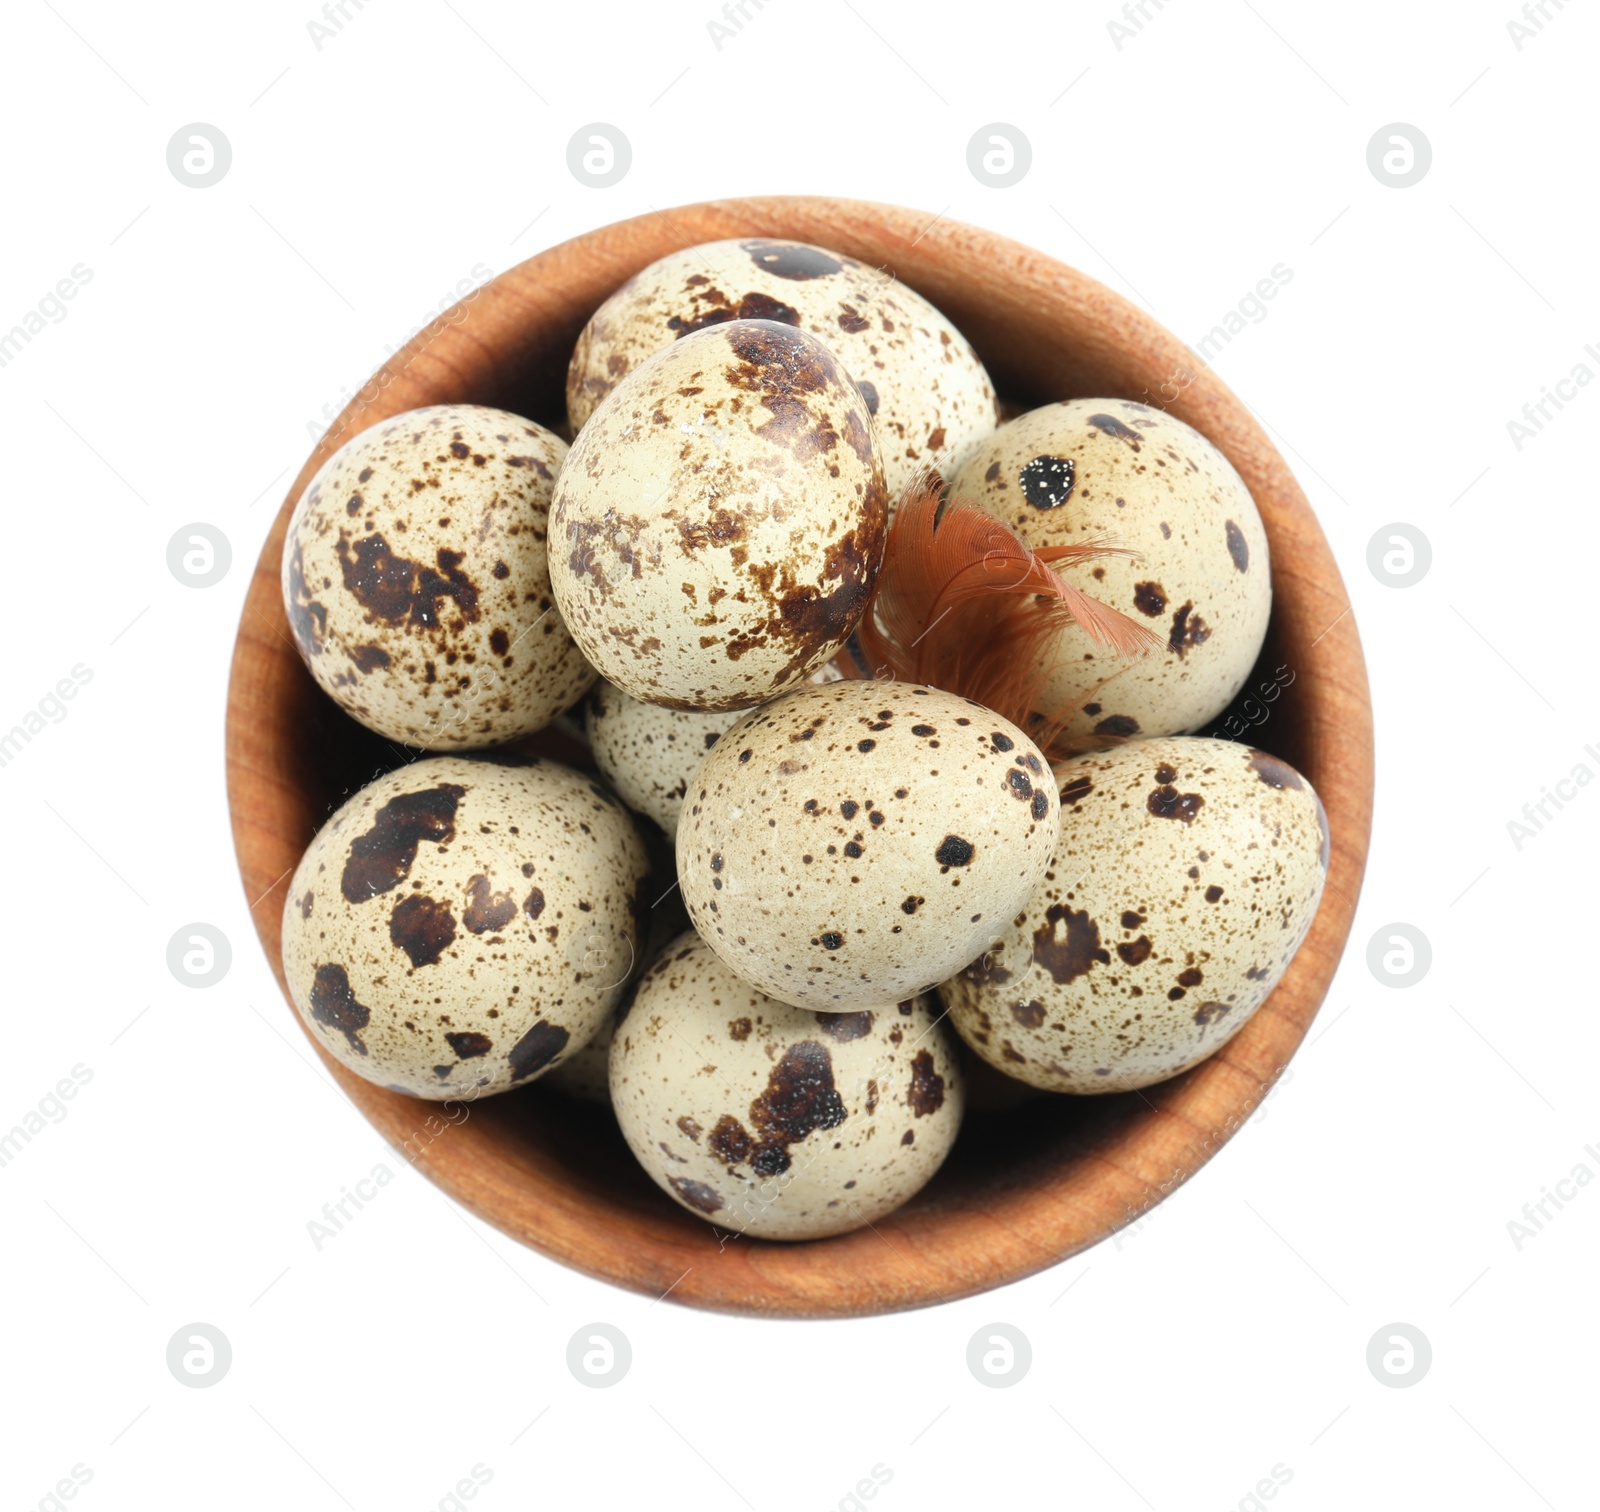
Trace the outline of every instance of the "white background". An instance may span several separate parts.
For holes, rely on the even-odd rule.
[[[78,1064],[93,1078],[0,1173],[4,1229],[0,1481],[7,1508],[37,1507],[79,1465],[78,1508],[438,1508],[476,1464],[492,1474],[470,1506],[835,1509],[876,1465],[892,1473],[872,1507],[1239,1508],[1281,1466],[1274,1507],[1591,1508],[1599,1184],[1584,1187],[1519,1249],[1506,1225],[1581,1162],[1600,1175],[1593,865],[1600,787],[1586,788],[1518,849],[1506,825],[1600,744],[1596,677],[1594,387],[1518,449],[1506,425],[1600,343],[1594,267],[1594,11],[1568,4],[1518,49],[1504,3],[1295,7],[1282,0],[1172,0],[1116,46],[1106,5],[930,7],[901,0],[772,0],[717,49],[710,1],[534,9],[494,0],[371,0],[318,49],[310,0],[234,6],[19,0],[7,12],[0,332],[82,263],[93,278],[0,372],[6,580],[0,728],[19,720],[80,663],[93,680],[0,774],[5,874],[0,1130],[24,1118]],[[658,1305],[574,1275],[466,1217],[388,1151],[318,1068],[262,960],[236,877],[222,777],[224,679],[248,569],[316,425],[480,263],[494,271],[601,223],[710,196],[807,191],[892,201],[990,227],[1087,269],[1194,343],[1279,262],[1294,276],[1216,365],[1271,426],[1333,540],[1371,662],[1381,763],[1372,862],[1348,957],[1308,1043],[1263,1111],[1203,1172],[1134,1230],[1027,1282],[954,1306],[851,1323],[765,1323]],[[611,1390],[585,1389],[564,1364],[568,1337],[598,1319],[630,1337],[633,1369]],[[180,986],[164,963],[172,932],[199,919],[233,941],[232,971],[206,991]],[[568,137],[597,120],[629,136],[633,168],[615,188],[583,188],[565,167]],[[165,1366],[168,1337],[197,1320],[227,1334],[233,1368],[210,1390],[184,1389]],[[968,1373],[967,1340],[992,1321],[1021,1328],[1034,1350],[1026,1379],[994,1391]],[[166,568],[167,540],[195,520],[228,536],[234,566],[215,588],[185,587]],[[1027,135],[1034,163],[1015,188],[987,189],[967,169],[968,138],[997,120]],[[175,181],[165,146],[190,121],[218,126],[233,144],[232,170],[204,191]],[[1432,141],[1432,171],[1413,188],[1380,185],[1365,161],[1373,132],[1398,120]],[[1432,1341],[1432,1370],[1408,1390],[1381,1385],[1365,1364],[1368,1339],[1398,1320]],[[1366,565],[1373,533],[1398,520],[1427,535],[1434,563],[1416,587],[1387,587]],[[1424,931],[1433,969],[1407,991],[1374,980],[1365,944],[1393,920]],[[399,1178],[319,1252],[306,1223],[380,1161]]]

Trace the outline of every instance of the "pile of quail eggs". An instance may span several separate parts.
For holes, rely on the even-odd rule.
[[[1014,1079],[1020,1095],[1108,1093],[1146,1087],[1189,1069],[1238,1033],[1281,977],[1316,912],[1328,863],[1327,822],[1310,783],[1280,759],[1229,741],[1194,736],[1238,695],[1260,652],[1272,602],[1267,538],[1246,485],[1210,441],[1163,411],[1117,398],[1072,398],[1002,421],[993,385],[972,347],[938,309],[881,271],[817,246],[757,238],[690,247],[647,267],[593,312],[569,363],[566,436],[503,410],[452,404],[403,413],[359,433],[329,458],[296,504],[285,543],[281,583],[293,639],[320,688],[406,759],[333,812],[304,854],[286,898],[282,951],[291,994],[311,1033],[337,1062],[370,1081],[416,1098],[468,1100],[521,1088],[609,1104],[637,1161],[670,1199],[719,1227],[775,1240],[826,1237],[878,1220],[929,1182],[956,1141],[966,1100],[964,1070]],[[1047,670],[1050,706],[1071,706],[1080,756],[1051,764],[1023,729],[954,692],[862,676],[848,643],[872,601],[894,497],[927,469],[1011,528],[1030,549],[1107,539],[1127,550],[1081,573],[1080,587],[1159,633],[1160,650],[1124,666],[1074,624],[1062,630]],[[528,739],[556,724],[584,737],[593,765],[560,765]]]

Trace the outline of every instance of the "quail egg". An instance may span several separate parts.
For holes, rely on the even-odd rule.
[[[504,411],[469,405],[442,405],[402,413],[355,436],[329,458],[303,493],[287,529],[281,587],[294,640],[315,680],[346,712],[389,739],[427,750],[459,750],[499,744],[537,731],[581,698],[596,676],[566,630],[551,594],[546,543],[548,505],[567,446],[548,429]]]
[[[970,451],[951,481],[951,495],[973,500],[1012,528],[1032,550],[1103,539],[1132,553],[1064,571],[1078,587],[1151,629],[1164,644],[1135,663],[1119,659],[1075,624],[1062,629],[1043,701],[1046,713],[1081,706],[1068,735],[1158,736],[1195,730],[1223,712],[1245,683],[1265,638],[1272,598],[1268,544],[1256,506],[1242,479],[1218,449],[1200,433],[1161,410],[1124,400],[1080,399],[1046,406],[1011,420]]]
[[[620,380],[651,354],[697,331],[737,319],[766,319],[806,330],[827,344],[855,380],[872,414],[887,487],[894,498],[926,467],[945,468],[998,424],[998,408],[991,379],[967,340],[931,303],[886,273],[835,251],[787,240],[754,238],[720,241],[673,252],[640,272],[599,307],[579,338],[566,378],[569,422],[575,435]]]
[[[822,342],[792,327],[765,321],[736,321],[695,332],[645,361],[618,384],[580,432],[558,477],[551,509],[551,572],[556,600],[581,650],[606,678],[638,699],[675,708],[711,711],[750,707],[798,685],[838,650],[864,613],[882,559],[887,501],[864,400]]]
[[[311,1036],[345,1067],[388,1089],[432,1099],[499,1093],[550,1070],[596,1034],[620,998],[638,947],[647,853],[624,806],[600,783],[550,761],[517,764],[443,756],[409,764],[377,780],[343,805],[314,838],[293,878],[283,920],[283,960],[290,992]]]
[[[587,735],[596,763],[627,805],[655,821],[669,837],[674,836],[688,781],[724,731],[744,716],[741,710],[713,712],[672,709],[640,701],[601,678],[587,700]]]
[[[1044,760],[1028,737],[983,706],[933,688],[890,682],[847,680],[798,692],[750,713],[718,740],[695,776],[677,832],[678,871],[684,903],[695,926],[732,971],[780,1001],[815,1010],[846,1011],[900,1000],[935,985],[974,958],[1027,900],[1043,877],[1059,835],[1057,796]]]
[[[825,1238],[877,1221],[915,1194],[936,1172],[954,1143],[963,1110],[963,1089],[952,1036],[940,1025],[931,999],[916,998],[846,1013],[815,1013],[776,1002],[733,975],[701,939],[689,931],[648,971],[616,1029],[610,1064],[612,1102],[630,1148],[653,1180],[682,1206],[724,1229],[768,1239]]]
[[[670,839],[674,837],[688,784],[709,749],[746,711],[707,712],[671,709],[638,700],[601,678],[586,702],[586,737],[595,762],[615,790],[631,808],[655,821]],[[813,683],[837,682],[844,676],[834,661],[812,674]]]
[[[1277,757],[1230,742],[1190,736],[1135,742],[1059,764],[1054,769],[1061,805],[1059,843],[1043,884],[1007,925],[992,950],[939,987],[939,993],[961,1038],[996,1069],[1033,1086],[1059,1092],[1100,1093],[1142,1088],[1176,1075],[1212,1054],[1242,1029],[1286,971],[1318,908],[1327,871],[1329,838],[1321,802],[1305,778]]]

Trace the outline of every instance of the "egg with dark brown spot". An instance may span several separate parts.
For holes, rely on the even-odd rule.
[[[1271,608],[1271,564],[1265,531],[1249,489],[1221,451],[1192,427],[1161,410],[1125,399],[1077,399],[1045,406],[1011,419],[970,451],[951,481],[951,494],[973,501],[1011,527],[1034,551],[1103,541],[1123,551],[1085,566],[1057,566],[1074,585],[1132,618],[1155,636],[1155,649],[1137,662],[1121,659],[1075,624],[1064,625],[1055,642],[1040,700],[1042,710],[1079,709],[1066,734],[1152,737],[1196,730],[1221,714],[1243,687],[1263,644]]]
[[[572,434],[576,434],[622,378],[654,353],[701,330],[738,319],[770,320],[804,330],[824,341],[848,370],[865,400],[891,498],[898,495],[924,468],[947,469],[999,422],[993,384],[969,342],[939,310],[884,269],[870,267],[840,252],[784,239],[746,238],[708,243],[670,253],[631,278],[597,310],[578,339],[567,374],[567,405]]]
[[[636,367],[610,392],[580,433],[557,480],[551,511],[552,583],[562,613],[582,651],[607,679],[638,699],[675,708],[711,711],[749,708],[799,685],[837,652],[865,612],[883,556],[887,506],[883,477],[861,395],[831,351],[818,339],[790,326],[767,321],[734,321],[694,332]]]
[[[562,1063],[599,1032],[618,1001],[637,957],[648,861],[643,844],[625,807],[593,778],[545,760],[506,765],[485,759],[438,757],[403,766],[357,793],[318,831],[296,870],[282,924],[283,968],[291,995],[313,1038],[344,1067],[381,1086],[435,1100],[492,1095],[532,1080]]]
[[[802,1007],[839,1013],[912,996],[944,979],[983,951],[1002,923],[1026,903],[1048,866],[1058,832],[1059,802],[1040,755],[1026,735],[981,705],[940,690],[901,682],[849,681],[809,688],[755,710],[721,736],[695,775],[678,822],[677,855],[681,892],[691,920],[730,969],[773,998]]]
[[[776,1001],[738,978],[692,930],[667,947],[640,982],[630,1008],[617,1027],[610,1058],[611,1099],[626,1140],[645,1171],[679,1205],[726,1231],[769,1239],[796,1240],[826,1237],[878,1222],[920,1190],[939,1168],[956,1138],[964,1106],[964,1088],[953,1036],[940,1024],[932,998],[892,1002],[846,1014],[815,1013]]]
[[[1057,845],[1043,882],[986,953],[938,988],[956,1030],[975,1053],[1005,1075],[1045,1090],[1091,1095],[1146,1087],[1180,1073],[1214,1053],[1244,1027],[1282,977],[1315,917],[1326,879],[1325,816],[1311,784],[1285,761],[1231,742],[1178,736],[1127,745],[1057,764],[1053,775],[1064,797]]]
[[[596,676],[567,631],[553,598],[547,559],[548,506],[567,445],[543,426],[504,411],[469,405],[440,405],[402,413],[360,432],[331,455],[300,497],[288,526],[282,560],[282,591],[293,640],[316,681],[346,712],[387,738],[426,750],[451,751],[496,745],[539,731],[581,698]]]
[[[672,709],[639,700],[601,678],[586,702],[586,738],[598,767],[627,804],[659,825],[670,840],[674,836],[688,786],[706,755],[723,733],[745,713],[741,710],[713,712]],[[840,680],[842,674],[832,661],[810,676],[818,684]]]
[[[587,736],[597,764],[629,807],[655,821],[669,837],[674,835],[688,785],[708,751],[743,714],[741,710],[711,712],[672,709],[638,700],[602,678],[593,690],[586,704]]]

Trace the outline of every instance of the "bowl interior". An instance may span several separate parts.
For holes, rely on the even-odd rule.
[[[362,389],[311,456],[286,497],[250,582],[236,645],[226,721],[229,793],[241,874],[259,936],[282,986],[279,932],[287,876],[317,828],[354,791],[400,763],[401,753],[339,712],[306,673],[289,638],[277,582],[286,521],[303,487],[328,454],[357,431],[408,408],[449,401],[495,405],[560,427],[567,356],[587,316],[623,280],[669,250],[739,234],[789,237],[823,244],[883,267],[941,307],[972,341],[1004,396],[1025,406],[1069,397],[1122,397],[1159,405],[1201,430],[1228,455],[1254,493],[1270,538],[1275,598],[1267,644],[1245,694],[1283,665],[1296,675],[1249,738],[1297,765],[1316,785],[1329,815],[1333,846],[1328,889],[1306,942],[1268,1001],[1223,1051],[1185,1075],[1145,1092],[1090,1098],[1040,1096],[1005,1110],[971,1110],[950,1160],[918,1198],[873,1228],[828,1240],[783,1245],[726,1234],[677,1209],[634,1162],[609,1114],[538,1084],[470,1106],[427,1104],[370,1085],[323,1057],[352,1100],[396,1148],[456,1199],[518,1240],[595,1276],[680,1303],[778,1316],[854,1315],[951,1300],[1032,1273],[1106,1237],[1170,1192],[1222,1146],[1281,1074],[1322,999],[1348,934],[1370,835],[1372,762],[1370,702],[1358,635],[1332,554],[1289,470],[1242,404],[1170,334],[1114,293],[1066,266],[988,232],[891,207],[812,197],[709,202],[602,228],[512,268],[422,332]],[[553,729],[527,745],[571,762],[581,750]]]

